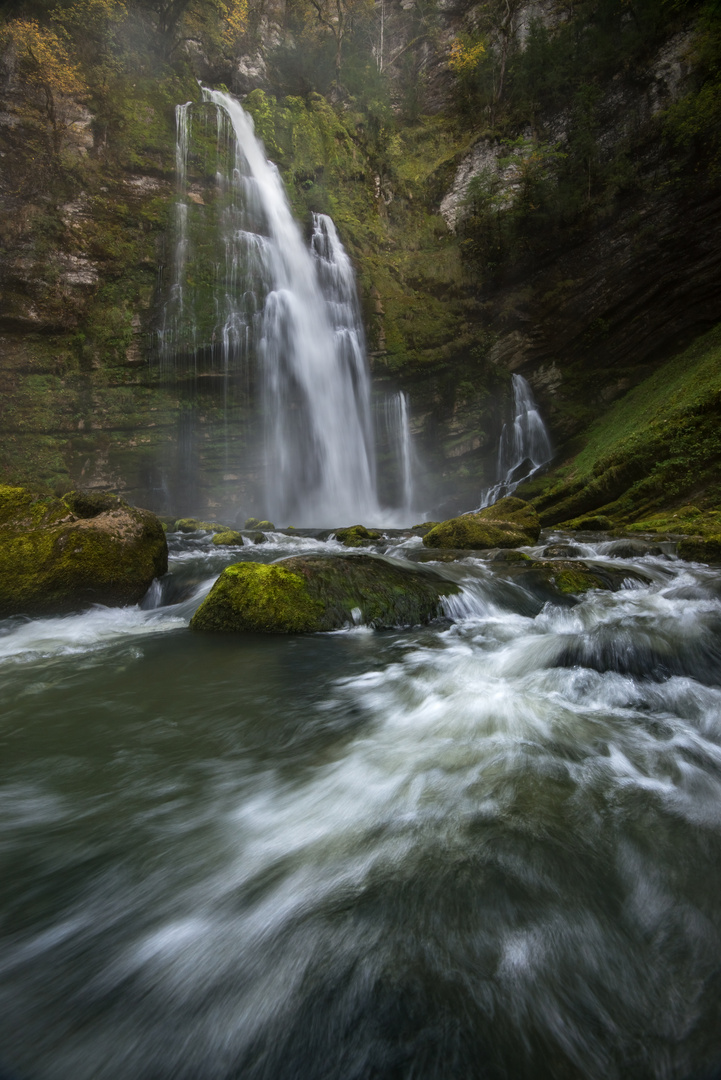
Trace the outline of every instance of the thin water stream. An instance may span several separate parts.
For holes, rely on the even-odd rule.
[[[721,574],[653,553],[614,565],[642,571],[649,583],[554,606],[525,586],[513,568],[478,557],[438,566],[465,590],[448,605],[449,618],[427,628],[376,633],[364,628],[308,637],[208,636],[189,633],[186,622],[223,565],[237,558],[200,535],[172,537],[171,572],[139,608],[93,611],[60,619],[5,620],[0,633],[0,1063],[17,1080],[473,1080],[477,1078],[681,1080],[708,1075],[721,1058]],[[268,544],[244,547],[243,557],[268,561],[300,550],[342,550],[336,543],[274,534]],[[393,537],[377,547],[395,559],[421,556],[419,540]],[[579,547],[586,559],[609,562],[608,546],[594,542]]]

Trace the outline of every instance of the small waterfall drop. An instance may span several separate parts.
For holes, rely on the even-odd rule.
[[[293,216],[277,168],[266,159],[262,145],[255,136],[252,119],[230,94],[203,88],[203,100],[217,107],[217,226],[222,251],[191,296],[185,294],[186,269],[190,264],[193,246],[210,245],[207,233],[193,237],[188,222],[189,203],[203,198],[188,190],[187,171],[193,105],[177,107],[179,200],[172,277],[160,339],[161,364],[166,371],[181,357],[196,368],[209,365],[227,381],[231,374],[257,386],[263,416],[264,472],[262,513],[280,523],[326,526],[379,521],[380,513],[376,491],[375,457],[370,408],[370,380],[352,266],[329,216],[315,214],[310,251]]]
[[[495,484],[484,491],[478,509],[482,509],[513,493],[520,482],[530,476],[542,465],[551,460],[552,452],[550,440],[527,381],[520,375],[514,374],[512,378],[514,401],[514,418],[512,424],[504,424],[500,437]]]
[[[401,391],[386,398],[384,404],[384,419],[392,464],[393,475],[397,478],[397,489],[396,502],[400,511],[407,516],[414,508],[415,489],[414,474],[415,457],[412,444],[409,417],[409,404],[408,395]]]

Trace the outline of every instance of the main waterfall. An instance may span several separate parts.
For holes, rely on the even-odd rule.
[[[185,287],[189,259],[188,204],[200,198],[185,190],[191,106],[178,106],[178,164],[179,192],[173,274],[161,337],[161,359],[166,370],[180,354],[197,364],[198,355],[210,354],[225,376],[245,370],[247,379],[256,385],[263,418],[263,514],[282,524],[331,526],[380,519],[370,401],[370,380],[352,267],[329,216],[314,214],[312,243],[309,250],[294,219],[277,168],[267,160],[262,145],[255,136],[252,119],[230,94],[203,88],[203,100],[217,107],[217,145],[225,144],[226,168],[219,168],[216,179],[223,198],[217,226],[223,249],[202,310],[191,310]],[[247,374],[257,361],[257,374]]]

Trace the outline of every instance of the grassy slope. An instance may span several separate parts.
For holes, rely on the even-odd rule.
[[[534,502],[545,524],[574,522],[587,515],[602,515],[623,526],[656,515],[659,522],[669,520],[668,512],[692,501],[696,507],[709,512],[721,506],[721,427],[718,420],[721,407],[721,327],[715,328],[668,362],[590,425],[583,449],[548,476],[528,485],[523,493]]]

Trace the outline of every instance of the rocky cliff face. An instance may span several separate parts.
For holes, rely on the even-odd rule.
[[[426,481],[426,501],[439,514],[468,508],[492,477],[498,436],[510,404],[510,372],[519,371],[530,381],[558,445],[570,452],[591,418],[647,375],[674,350],[721,317],[719,183],[693,137],[682,140],[668,119],[699,86],[699,25],[695,9],[657,36],[633,66],[609,60],[587,80],[590,90],[533,90],[533,50],[552,49],[573,14],[551,0],[493,5],[442,3],[423,12],[401,0],[384,0],[365,35],[387,104],[369,94],[278,96],[289,89],[288,58],[301,40],[282,0],[257,9],[253,34],[231,62],[219,63],[202,37],[188,41],[173,69],[116,69],[106,87],[60,96],[53,126],[6,45],[0,75],[2,294],[0,333],[4,479],[112,488],[157,509],[251,511],[257,460],[253,444],[239,437],[240,465],[229,470],[220,434],[223,409],[212,381],[189,372],[179,379],[162,378],[156,347],[172,244],[172,209],[175,191],[174,106],[198,95],[193,75],[224,80],[244,95],[271,157],[280,167],[301,221],[314,209],[332,213],[357,269],[376,385],[383,390],[402,388],[410,395],[412,426]],[[485,61],[466,84],[448,63],[453,42],[483,42]],[[200,201],[209,180],[200,161],[195,180]]]

